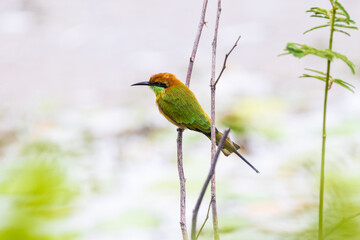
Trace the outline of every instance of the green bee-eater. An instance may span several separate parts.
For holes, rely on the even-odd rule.
[[[178,127],[184,129],[188,129],[202,133],[210,139],[211,139],[211,121],[199,103],[192,91],[172,74],[170,73],[159,73],[151,77],[149,81],[136,83],[131,86],[144,85],[148,86],[156,93],[156,101],[159,111],[165,118]],[[227,138],[222,149],[225,156],[235,153],[237,155],[243,160],[254,170],[258,173],[260,172],[246,160],[237,150],[241,147],[233,142],[228,138]],[[216,144],[218,144],[223,134],[216,129]]]

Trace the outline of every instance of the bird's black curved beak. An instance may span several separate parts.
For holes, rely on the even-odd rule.
[[[132,86],[145,85],[147,85],[148,87],[149,83],[148,81],[143,81],[145,82],[140,82],[130,85]]]

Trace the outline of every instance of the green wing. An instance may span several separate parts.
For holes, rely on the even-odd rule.
[[[209,118],[202,108],[192,92],[186,87],[173,87],[167,91],[167,92],[157,99],[157,102],[161,112],[174,122],[189,129],[201,132],[205,134],[210,133],[211,126]]]

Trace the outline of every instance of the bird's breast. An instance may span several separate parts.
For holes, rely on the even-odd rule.
[[[158,108],[160,113],[170,122],[176,126],[180,128],[185,129],[185,127],[181,124],[178,123],[171,118],[168,114],[169,109],[167,110],[166,111],[166,106],[165,107],[164,104],[166,105],[166,102],[165,102],[160,98],[162,97],[158,98],[157,97],[156,104]],[[168,107],[170,107],[169,105]]]

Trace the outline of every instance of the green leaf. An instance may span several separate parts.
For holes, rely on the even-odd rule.
[[[352,89],[356,87],[355,86],[340,79],[334,79],[330,76],[329,82],[333,82],[341,86],[354,93],[355,91]],[[326,82],[326,77],[324,76],[311,75],[307,74],[303,74],[300,78],[312,78]],[[323,75],[326,74],[319,71],[314,70],[310,69],[305,69],[312,71],[317,72]]]
[[[347,57],[339,53],[326,49],[326,51],[332,52],[333,56],[339,59],[340,59],[346,63],[351,70],[354,75],[355,73],[355,64],[350,61]]]
[[[332,51],[328,49],[324,49],[320,50],[313,47],[302,44],[292,43],[288,43],[286,47],[285,51],[292,54],[296,57],[301,58],[305,56],[310,54],[318,56],[329,60],[332,61],[334,57],[340,59],[348,65],[348,66],[354,75],[355,71],[355,65],[345,56],[339,53]]]
[[[285,50],[292,54],[296,57],[301,58],[309,54],[312,54],[320,57],[325,58],[329,60],[332,60],[334,56],[329,50],[320,50],[304,44],[290,43],[288,43]]]
[[[330,26],[329,23],[328,24],[322,25],[317,26],[310,29],[304,32],[303,34],[305,34],[309,32],[320,28],[329,27]]]
[[[334,5],[340,9],[346,18],[346,22],[349,23],[350,19],[350,17],[348,13],[342,5],[337,1],[336,2],[335,0]]]
[[[292,54],[296,57],[301,58],[305,56],[306,55],[307,55],[300,46],[301,46],[300,44],[292,43],[288,43],[286,47],[285,51],[288,51],[287,55],[288,54]]]
[[[314,17],[328,19],[329,20],[328,16],[315,15],[311,15],[310,17]]]
[[[328,13],[326,9],[320,8],[318,7],[314,7],[310,9],[305,12],[311,12],[317,15],[323,15],[328,16]]]
[[[326,77],[316,76],[316,75],[303,74],[303,75],[299,77],[301,78],[312,78],[320,80],[325,82],[326,81]]]
[[[354,90],[355,86],[351,84],[340,79],[334,79],[334,82],[339,85],[345,88],[354,93],[356,92]]]
[[[347,24],[355,24],[355,21],[354,21],[350,19],[348,23],[346,19],[341,17],[335,16],[335,22],[343,22]]]
[[[305,68],[305,70],[314,72],[322,75],[326,76],[326,73],[316,70],[307,68]]]
[[[358,28],[355,26],[351,26],[339,24],[334,24],[335,27],[339,27],[351,29],[357,30]]]
[[[342,33],[348,36],[352,36],[350,34],[342,30],[336,29],[334,29],[334,31]]]
[[[349,15],[345,9],[340,3],[336,2],[336,4],[335,4],[340,11],[336,11],[335,16],[335,21],[338,22],[343,22],[349,25],[350,24],[354,24],[356,23],[352,20],[351,20]],[[312,17],[315,17],[327,19],[330,19],[330,12],[327,10],[322,8],[314,7],[310,9],[305,12],[309,12],[314,14],[310,16]],[[344,17],[339,17],[342,16]]]

